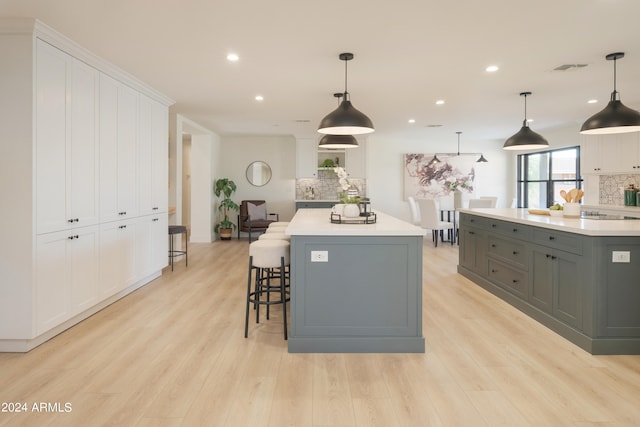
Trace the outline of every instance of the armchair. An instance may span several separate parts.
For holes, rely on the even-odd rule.
[[[276,213],[267,213],[266,204],[265,200],[245,200],[241,201],[238,219],[238,240],[240,237],[240,232],[247,232],[249,236],[249,243],[252,239],[252,233],[256,232],[259,233],[266,231],[270,224],[279,220],[279,215]],[[268,219],[269,216],[272,216],[276,219]]]

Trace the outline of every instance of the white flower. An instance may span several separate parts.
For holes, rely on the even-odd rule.
[[[348,175],[342,167],[336,167],[333,169],[337,176],[338,176],[339,180],[338,180],[340,185],[343,190],[344,191],[348,190],[351,186],[351,182],[347,179]]]

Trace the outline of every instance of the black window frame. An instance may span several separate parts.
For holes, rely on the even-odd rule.
[[[582,188],[583,179],[581,174],[580,163],[581,155],[579,145],[542,151],[531,152],[517,155],[517,206],[521,208],[528,208],[529,206],[527,187],[529,183],[547,183],[546,188],[546,194],[547,206],[550,201],[554,201],[553,189],[556,182],[564,183],[569,182],[574,182],[576,188]],[[576,176],[575,180],[559,179],[552,179],[553,173],[553,152],[565,151],[572,149],[576,149]],[[548,154],[549,161],[548,174],[548,179],[540,179],[534,180],[528,179],[528,170],[529,156],[536,155],[543,155]]]

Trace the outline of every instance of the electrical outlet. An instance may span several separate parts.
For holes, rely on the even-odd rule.
[[[311,262],[328,262],[328,251],[311,251]]]
[[[630,263],[630,252],[628,251],[612,251],[612,262],[615,263]]]

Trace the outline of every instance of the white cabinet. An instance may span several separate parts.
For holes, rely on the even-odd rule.
[[[100,221],[109,221],[132,217],[137,214],[137,181],[138,123],[138,95],[134,90],[104,74],[100,74],[100,81],[100,192]]]
[[[97,197],[98,175],[97,116],[98,71],[43,41],[38,40],[36,59],[36,176],[38,212],[37,231],[42,233],[98,223],[98,201]]]
[[[346,155],[345,168],[348,173],[350,177],[364,179],[366,178],[366,143],[364,140],[358,139],[359,144],[358,148],[352,148],[346,149]]]
[[[317,169],[318,149],[316,140],[311,138],[296,138],[296,178],[318,178]]]
[[[45,234],[38,237],[36,255],[36,333],[40,334],[56,326],[97,303],[99,297],[98,286],[98,265],[99,255],[97,226],[78,228],[71,230]]]
[[[145,284],[159,275],[166,262],[167,221],[168,107],[173,101],[35,19],[7,18],[0,21],[0,84],[7,93],[0,98],[0,127],[4,136],[0,140],[3,150],[0,165],[4,185],[0,187],[0,197],[10,207],[0,223],[2,271],[0,290],[0,351],[28,351],[61,330],[96,312],[106,304]],[[145,207],[145,215],[140,214],[139,201],[141,192],[150,195],[150,208]],[[149,100],[150,109],[141,120],[139,99]],[[144,168],[145,187],[139,187],[139,167]],[[139,148],[140,128],[145,132],[145,147]]]
[[[138,176],[139,180],[138,198],[139,204],[139,214],[145,214],[167,212],[168,208],[167,190],[168,186],[168,130],[166,125],[168,113],[168,108],[141,94],[139,101],[139,136],[138,140],[139,150]]]
[[[161,269],[168,264],[168,219],[167,215],[151,215],[140,218],[136,226],[136,255],[138,271],[138,276],[143,277]]]
[[[640,132],[632,133],[605,135],[581,135],[581,169],[583,174],[624,174],[629,173],[636,174],[640,173]]]

